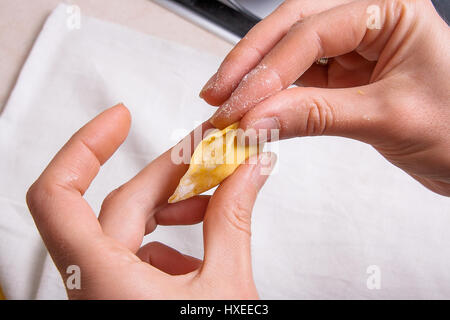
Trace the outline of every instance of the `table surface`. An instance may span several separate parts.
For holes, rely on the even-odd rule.
[[[192,47],[198,50],[220,56],[224,56],[232,48],[231,44],[182,18],[149,0],[72,0],[64,2],[80,6],[82,14],[117,23],[145,33]],[[57,0],[0,0],[0,111],[6,103],[10,93],[15,84],[21,69],[46,19],[51,12],[61,1]]]

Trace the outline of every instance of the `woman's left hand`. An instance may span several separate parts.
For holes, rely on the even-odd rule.
[[[98,299],[253,299],[258,297],[252,275],[250,247],[250,224],[252,208],[259,190],[268,177],[261,174],[262,164],[273,166],[275,159],[273,154],[259,154],[257,164],[243,164],[221,184],[212,197],[199,196],[174,204],[167,204],[167,200],[187,169],[187,165],[173,163],[170,150],[151,163],[132,179],[113,192],[104,200],[98,220],[83,196],[101,167],[126,138],[130,125],[130,114],[124,106],[118,105],[102,113],[76,133],[60,151],[28,191],[27,202],[36,224],[49,251],[64,280],[68,280],[67,267],[76,265],[81,273],[81,289],[67,289],[69,298]],[[199,223],[204,219],[204,261],[183,254],[161,243],[153,242],[141,247],[144,235],[153,231],[157,225],[182,225]]]

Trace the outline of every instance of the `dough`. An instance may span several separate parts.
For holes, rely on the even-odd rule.
[[[258,153],[258,146],[256,143],[248,145],[242,145],[237,142],[237,134],[239,126],[239,121],[222,130],[216,129],[203,139],[197,147],[192,155],[189,168],[185,175],[181,178],[180,182],[174,193],[169,199],[168,203],[174,203],[202,193],[218,185],[226,178],[233,173],[240,164],[253,155]]]

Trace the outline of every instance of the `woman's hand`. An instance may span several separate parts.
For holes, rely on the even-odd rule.
[[[151,163],[132,179],[113,192],[104,200],[98,220],[89,204],[84,200],[83,195],[101,167],[126,138],[130,125],[130,114],[124,106],[118,105],[102,113],[76,133],[55,157],[39,178],[28,191],[27,202],[36,224],[49,251],[64,280],[67,280],[66,268],[75,264],[81,269],[81,290],[67,290],[69,298],[96,299],[232,299],[258,298],[252,275],[250,248],[250,224],[252,208],[258,192],[268,177],[259,171],[267,172],[267,164],[272,168],[275,161],[274,154],[260,154],[256,165],[242,164],[216,191],[213,196],[199,196],[174,204],[167,204],[167,200],[188,168],[185,164],[177,165],[172,161],[170,150]],[[153,242],[141,247],[144,235],[153,231],[157,225],[180,225],[200,223],[204,219],[204,261],[185,255],[161,243]]]
[[[210,104],[221,105],[209,122],[220,129],[242,118],[240,126],[244,129],[279,129],[280,139],[312,135],[336,135],[356,139],[373,145],[382,155],[433,191],[450,197],[450,29],[438,15],[430,0],[331,0],[327,1],[307,0],[288,0],[267,18],[254,27],[228,55],[217,72],[204,87],[200,95]],[[332,57],[327,67],[313,63],[321,57]],[[286,89],[294,83],[304,86]]]

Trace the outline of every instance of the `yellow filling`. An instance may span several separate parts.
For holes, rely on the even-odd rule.
[[[168,203],[174,203],[202,193],[218,185],[226,178],[233,173],[240,164],[253,155],[258,153],[258,144],[242,145],[237,142],[237,136],[239,121],[222,130],[215,130],[202,140],[195,150],[191,158],[190,166],[187,172],[181,179],[174,193],[169,199]]]

